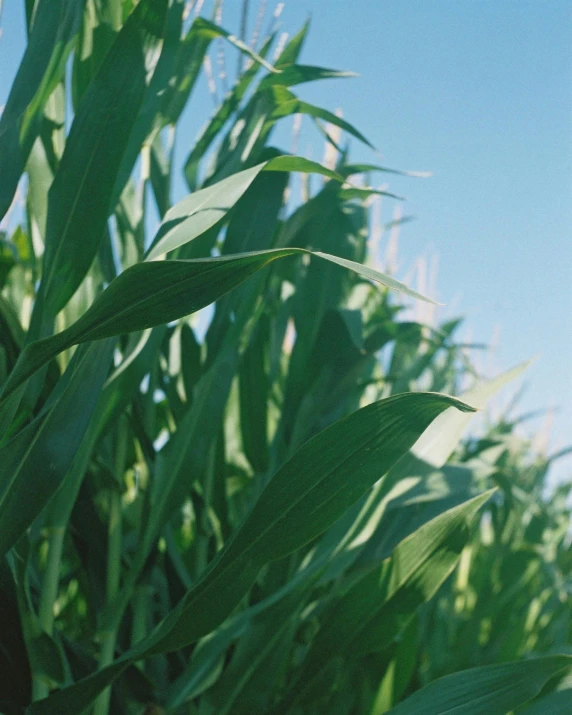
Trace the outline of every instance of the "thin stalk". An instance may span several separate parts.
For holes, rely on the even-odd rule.
[[[141,586],[136,590],[133,601],[133,615],[131,637],[131,647],[135,646],[144,639],[148,631],[148,616],[149,604],[152,593],[152,589],[146,584]],[[136,661],[136,666],[142,671],[144,671],[145,665],[145,660]]]
[[[115,458],[115,472],[118,484],[110,495],[108,531],[108,540],[106,598],[107,604],[113,603],[119,593],[121,566],[122,527],[122,507],[120,485],[122,485],[125,468],[127,448],[128,426],[125,416],[119,420],[118,433],[118,440]],[[99,668],[103,669],[113,661],[118,627],[114,625],[102,633],[101,647],[99,659]],[[98,696],[94,706],[93,715],[108,715],[111,690],[109,686]]]
[[[56,599],[59,586],[59,574],[65,534],[65,527],[55,527],[50,532],[48,542],[48,556],[46,568],[43,578],[42,590],[39,607],[39,618],[40,624],[45,632],[51,635],[53,631],[54,615],[54,604]]]
[[[117,595],[119,589],[121,558],[121,495],[115,490],[110,496],[110,508],[108,538],[107,581],[106,596],[107,603],[111,603]],[[98,667],[103,668],[111,663],[114,655],[117,632],[115,627],[103,633]],[[94,708],[94,715],[107,715],[110,701],[111,690],[108,686],[101,694],[96,701]]]
[[[143,585],[136,591],[133,602],[133,616],[131,638],[131,645],[134,646],[145,638],[147,634],[147,620],[149,600],[153,590],[148,585]]]
[[[58,593],[65,533],[72,509],[77,497],[81,484],[96,438],[97,433],[92,429],[83,441],[77,457],[66,479],[65,487],[60,491],[50,506],[46,519],[46,530],[48,534],[48,551],[46,568],[43,574],[38,615],[39,624],[48,635],[52,635],[54,622],[54,606]],[[49,695],[49,687],[45,681],[33,679],[33,700],[41,699]]]
[[[38,616],[40,626],[49,635],[53,633],[54,615],[54,606],[59,587],[59,576],[65,533],[65,527],[56,527],[51,530],[48,539],[48,557],[45,571],[43,577]],[[48,696],[49,692],[49,685],[43,680],[34,675],[33,682],[33,700],[39,700]]]

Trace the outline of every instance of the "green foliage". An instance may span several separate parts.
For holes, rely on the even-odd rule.
[[[531,452],[507,416],[479,438],[463,439],[472,416],[525,366],[487,382],[479,379],[456,335],[459,319],[434,327],[403,318],[399,295],[432,302],[380,270],[368,247],[371,196],[397,197],[366,182],[374,172],[402,173],[374,164],[351,164],[335,131],[372,146],[356,128],[328,110],[298,99],[293,86],[351,74],[298,63],[307,25],[277,53],[274,29],[253,47],[204,17],[187,18],[184,0],[26,1],[29,43],[0,123],[0,214],[6,215],[23,172],[28,186],[24,210],[13,209],[0,240],[0,705],[2,713],[72,713],[314,714],[565,712],[571,689],[569,502],[564,488],[544,499],[549,460]],[[245,57],[238,75],[194,144],[184,146],[188,196],[172,205],[175,134],[214,41]],[[269,144],[276,124],[295,114],[304,115],[322,131],[338,162],[327,166],[288,154]],[[290,181],[292,173],[316,176],[320,187],[297,204]],[[215,303],[211,320],[194,314]],[[153,200],[161,221],[152,232]]]

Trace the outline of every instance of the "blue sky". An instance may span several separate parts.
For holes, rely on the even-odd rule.
[[[400,277],[404,277],[419,254],[439,254],[437,297],[457,313],[466,315],[474,342],[490,342],[496,332],[499,340],[489,368],[504,369],[534,355],[540,356],[527,375],[521,411],[560,406],[554,422],[552,444],[555,449],[572,442],[572,41],[572,2],[566,0],[406,0],[286,0],[280,28],[293,34],[310,14],[313,23],[302,57],[303,62],[359,72],[360,78],[328,81],[296,88],[303,98],[330,109],[342,108],[344,117],[356,125],[379,149],[386,165],[404,169],[431,170],[434,177],[423,180],[391,178],[390,189],[409,198],[403,210],[417,220],[402,227],[400,238]],[[5,0],[2,19],[3,36],[0,42],[0,104],[4,103],[24,46],[21,1]],[[321,140],[310,130],[304,134],[298,150],[321,157]],[[236,32],[239,2],[226,0],[222,24]],[[207,105],[204,115],[199,112],[184,120],[194,136],[213,106]],[[352,143],[353,158],[374,160],[371,153]],[[289,126],[276,136],[287,150]],[[544,417],[527,424],[530,431],[544,427]],[[384,218],[391,219],[391,206],[383,205]],[[253,16],[259,3],[251,2]]]

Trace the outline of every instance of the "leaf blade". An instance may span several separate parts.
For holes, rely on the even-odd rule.
[[[480,715],[485,712],[489,715],[502,715],[533,698],[549,679],[564,669],[572,666],[572,656],[554,655],[503,664],[497,664],[458,672],[436,680],[415,693],[390,711],[391,715]]]

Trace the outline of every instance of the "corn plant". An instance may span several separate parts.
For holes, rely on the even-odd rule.
[[[556,514],[518,480],[522,462],[500,438],[460,443],[472,415],[523,367],[457,395],[463,382],[476,376],[456,335],[459,319],[432,326],[401,318],[403,299],[429,300],[383,271],[368,247],[371,197],[392,193],[371,184],[384,166],[352,163],[338,133],[371,146],[359,130],[334,113],[297,98],[293,86],[348,74],[299,62],[308,27],[281,43],[275,28],[246,42],[247,2],[238,38],[220,25],[220,2],[211,21],[180,0],[25,0],[29,42],[0,121],[0,215],[5,216],[0,270],[0,708],[7,713],[300,713],[506,713],[537,697],[565,698],[572,659],[566,592],[570,562],[564,545],[563,506]],[[192,146],[180,131],[180,120],[204,68],[212,86],[212,48],[220,62],[233,50],[239,58],[237,76]],[[321,131],[336,162],[325,166],[271,145],[274,127],[294,115],[304,115]],[[534,605],[518,612],[508,638],[493,638],[493,625],[524,578]],[[184,166],[187,196],[171,201],[180,144],[188,153]],[[456,660],[439,652],[439,639],[450,618]],[[306,178],[305,201],[293,200],[290,179],[295,172]],[[554,639],[544,614],[558,618],[558,639]],[[542,521],[538,528],[525,524],[521,509]],[[212,316],[198,312],[214,303]]]

